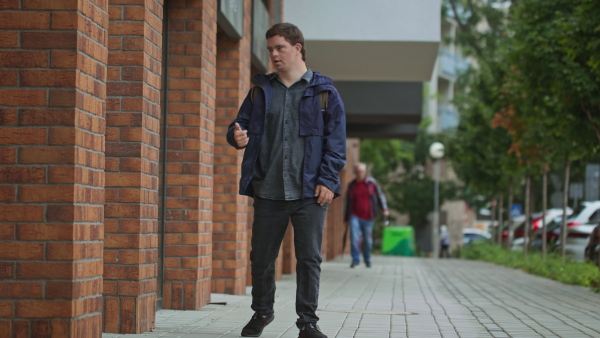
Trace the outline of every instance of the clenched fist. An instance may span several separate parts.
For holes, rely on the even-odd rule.
[[[242,130],[239,124],[235,122],[234,139],[239,147],[244,147],[248,144],[249,140],[249,139],[247,135],[247,130]]]

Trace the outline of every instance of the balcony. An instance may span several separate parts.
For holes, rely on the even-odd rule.
[[[284,15],[285,21],[293,23],[303,31],[307,50],[307,65],[314,70],[330,76],[335,81],[371,81],[422,82],[430,80],[438,53],[441,21],[440,0],[380,0],[376,1],[354,0],[285,0]]]
[[[438,108],[439,126],[441,131],[448,131],[456,129],[458,127],[460,120],[459,113],[452,107],[448,105],[439,105]]]
[[[469,66],[469,62],[463,57],[453,53],[448,50],[448,49],[441,47],[439,51],[440,65],[440,69],[441,73],[445,75],[450,77],[455,78],[462,72],[466,71]]]
[[[348,137],[373,138],[400,138],[412,140],[416,137],[422,114],[423,82],[430,81],[438,55],[441,19],[440,0],[380,0],[376,1],[354,0],[286,0],[284,7],[284,20],[293,23],[303,31],[307,52],[307,66],[332,78],[344,101],[347,115],[347,133]]]

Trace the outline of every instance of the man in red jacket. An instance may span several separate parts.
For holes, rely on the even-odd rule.
[[[346,199],[345,222],[349,223],[350,228],[351,248],[352,263],[351,268],[358,266],[360,261],[359,246],[359,241],[362,233],[362,250],[364,261],[367,267],[371,267],[371,251],[373,242],[372,235],[374,224],[374,220],[377,216],[377,206],[381,208],[385,217],[389,215],[386,199],[374,177],[366,177],[366,171],[367,167],[365,163],[359,163],[354,166],[355,179],[349,183],[347,193]]]

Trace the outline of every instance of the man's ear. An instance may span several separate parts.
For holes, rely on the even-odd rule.
[[[302,45],[300,43],[296,43],[294,46],[294,47],[296,50],[296,51],[300,53],[302,49]]]

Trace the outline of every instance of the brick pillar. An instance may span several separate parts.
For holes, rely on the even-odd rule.
[[[245,294],[247,266],[247,226],[248,198],[238,195],[243,151],[236,150],[227,143],[225,136],[228,126],[237,115],[239,108],[246,96],[250,87],[250,61],[251,21],[252,5],[250,1],[246,1],[244,11],[244,39],[236,39],[228,37],[226,33],[222,31],[217,34],[217,111],[215,149],[215,180],[213,226],[213,268],[212,291],[217,293],[240,294]]]
[[[164,308],[195,310],[207,304],[210,299],[211,257],[212,249],[213,170],[216,82],[216,0],[181,0],[167,1],[169,17],[168,102],[167,136],[166,205],[166,217],[164,303]]]
[[[160,114],[160,85],[162,33],[162,0],[147,0],[138,5],[139,1],[109,0],[109,12],[110,16],[107,94],[105,239],[104,244],[104,331],[116,333],[139,333],[149,331],[154,325],[156,306],[157,261],[158,173]]]
[[[353,169],[355,164],[360,162],[360,140],[356,138],[348,138],[346,144],[347,150],[345,167],[340,174],[340,179],[342,191],[342,196],[337,199],[342,199],[337,204],[335,213],[339,216],[332,220],[335,222],[333,228],[329,229],[330,233],[330,249],[328,252],[327,260],[335,259],[340,254],[348,255],[350,252],[350,244],[349,229],[347,233],[346,246],[342,252],[342,241],[345,230],[345,225],[343,221],[344,215],[344,205],[347,191],[347,187],[350,181],[354,180],[354,174]]]
[[[105,87],[107,54],[106,50],[108,21],[107,3],[99,0],[45,1],[21,0],[0,0],[0,337],[101,337],[102,309],[102,249],[104,182]]]
[[[343,213],[344,203],[343,199],[345,196],[345,187],[342,190],[342,195],[334,200],[330,204],[325,222],[324,236],[323,241],[323,247],[322,251],[323,261],[328,261],[336,258],[341,252],[342,242],[344,231],[344,217]],[[349,246],[349,242],[345,245]]]

